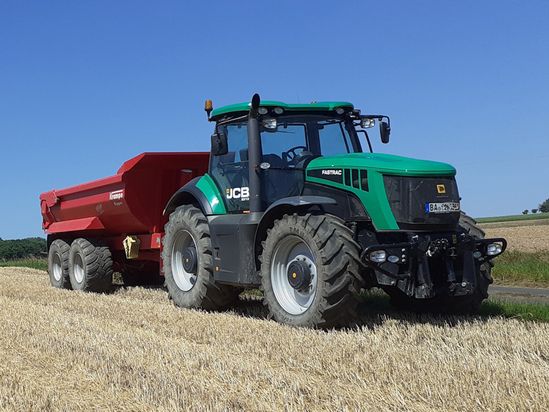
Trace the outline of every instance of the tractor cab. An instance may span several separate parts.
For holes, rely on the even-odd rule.
[[[364,133],[366,140],[368,153],[372,151],[370,140],[365,128],[373,127],[376,119],[389,119],[385,116],[360,116],[360,111],[355,109],[350,102],[322,102],[307,104],[290,104],[274,101],[265,101],[257,109],[257,119],[259,135],[260,161],[257,173],[261,173],[261,209],[265,210],[276,201],[291,196],[298,196],[303,192],[305,181],[305,171],[308,164],[315,158],[356,153],[363,153],[363,148],[359,138],[359,133]],[[248,103],[242,103],[213,110],[209,120],[216,122],[215,131],[212,137],[212,149],[209,174],[225,197],[227,210],[233,214],[249,210],[249,167],[248,114],[250,107]],[[388,141],[388,127],[385,127],[385,141]]]

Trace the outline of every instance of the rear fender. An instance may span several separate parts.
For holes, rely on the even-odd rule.
[[[163,212],[163,215],[169,215],[179,206],[187,204],[192,204],[201,209],[205,216],[213,214],[211,206],[203,192],[196,186],[202,177],[196,177],[188,182],[175,193],[172,196],[168,202]]]

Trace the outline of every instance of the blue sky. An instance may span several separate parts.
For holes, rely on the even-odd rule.
[[[510,214],[534,207],[549,196],[549,1],[400,1],[378,2],[357,1],[197,2],[169,1],[35,1],[1,0],[0,7],[0,171],[2,178],[0,205],[0,235],[3,239],[42,235],[38,193],[113,174],[123,161],[143,151],[209,150],[211,128],[203,111],[203,100],[210,97],[216,106],[247,100],[256,91],[265,99],[293,102],[348,100],[365,112],[386,113],[392,117],[392,141],[388,147],[376,142],[374,149],[407,156],[445,161],[457,167],[463,209],[475,216]]]

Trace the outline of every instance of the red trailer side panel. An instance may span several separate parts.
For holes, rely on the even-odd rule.
[[[116,175],[65,189],[49,191],[40,195],[44,231],[49,234],[69,232],[75,234],[79,232],[93,232],[93,236],[121,236],[129,234],[150,234],[162,232],[166,219],[162,212],[171,195],[192,178],[207,173],[209,153],[197,152],[195,153],[143,153],[127,161],[121,166]]]

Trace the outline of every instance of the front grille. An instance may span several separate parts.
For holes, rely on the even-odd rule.
[[[437,214],[426,212],[426,203],[459,202],[460,199],[456,182],[454,177],[415,177],[384,175],[385,190],[394,216],[400,228],[404,230],[443,230],[454,229],[459,222],[460,212],[444,213]]]

